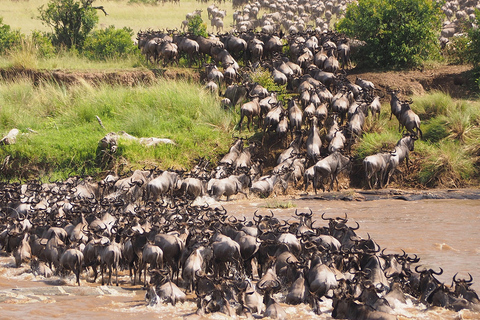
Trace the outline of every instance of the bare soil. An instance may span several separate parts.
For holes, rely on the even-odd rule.
[[[350,70],[347,77],[350,81],[354,82],[356,77],[371,81],[375,84],[377,88],[384,92],[388,89],[398,89],[403,95],[422,94],[434,90],[445,92],[456,98],[469,98],[475,94],[470,83],[472,66],[465,65],[443,65],[434,69],[405,71],[367,72],[360,70]],[[200,81],[200,74],[198,70],[185,68],[126,70],[102,71],[79,71],[57,70],[36,70],[8,68],[10,69],[0,69],[0,77],[5,80],[13,80],[22,77],[30,78],[35,83],[44,80],[49,80],[68,85],[77,84],[81,82],[86,82],[92,84],[105,83],[131,86],[139,84],[148,84],[159,78],[165,78],[174,80],[183,79],[194,81]]]
[[[423,70],[401,71],[371,72],[352,70],[347,77],[352,83],[358,77],[373,82],[377,88],[384,92],[388,89],[394,89],[398,90],[405,95],[410,95],[414,94],[421,95],[430,91],[441,91],[449,94],[454,98],[469,98],[475,94],[472,88],[471,77],[472,79],[472,67],[468,65],[444,65],[433,69]]]

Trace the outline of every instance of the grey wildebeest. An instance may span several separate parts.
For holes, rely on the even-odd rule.
[[[400,114],[402,106],[401,107],[401,102],[397,95],[398,94],[398,90],[391,90],[387,92],[391,95],[390,105],[391,107],[391,111],[390,120],[391,120],[393,115],[394,115],[398,118]]]
[[[194,61],[199,57],[199,44],[194,40],[187,38],[186,36],[174,35],[173,39],[175,44],[177,44],[179,53],[183,53],[187,56],[186,57],[189,62],[189,66],[191,66]]]
[[[101,272],[102,278],[102,285],[104,285],[104,272],[108,267],[109,273],[109,277],[107,285],[112,285],[111,277],[112,278],[113,269],[115,269],[116,277],[116,284],[118,287],[118,270],[120,266],[120,261],[122,257],[122,249],[120,244],[116,241],[111,241],[109,240],[106,244],[99,249],[100,263]],[[120,241],[120,238],[116,239],[116,240]]]
[[[378,185],[379,188],[382,188],[385,182],[385,178],[388,168],[392,154],[390,153],[378,153],[373,155],[367,156],[363,161],[363,165],[365,172],[366,178],[368,182],[369,188],[372,189],[371,179],[374,175],[375,179],[374,187]]]
[[[176,62],[178,65],[178,46],[174,43],[171,42],[164,39],[158,39],[157,41],[156,39],[157,45],[156,50],[157,60],[161,59],[163,61],[163,65],[165,66],[170,62]]]
[[[390,179],[394,172],[397,167],[405,160],[408,168],[409,154],[410,151],[413,151],[414,147],[414,143],[417,137],[413,135],[407,134],[398,141],[393,152],[392,151],[388,167],[388,176],[386,186],[389,184]]]
[[[371,94],[372,94],[375,89],[375,85],[370,81],[364,80],[360,78],[357,77],[355,81],[355,84],[361,87],[363,91],[365,91]]]
[[[293,133],[296,132],[300,132],[303,121],[303,115],[301,110],[298,106],[294,99],[291,99],[288,103],[288,110],[290,129],[292,140],[293,138]]]
[[[403,101],[401,104],[401,108],[400,113],[398,117],[399,125],[399,131],[401,131],[403,127],[412,134],[415,134],[421,138],[422,138],[422,132],[420,128],[420,119],[418,115],[411,109],[410,104],[413,102],[410,100],[408,101]]]
[[[217,179],[213,178],[208,182],[207,186],[207,190],[212,197],[217,201],[224,195],[227,197],[227,201],[229,201],[231,196],[236,194],[241,193],[248,197],[246,193],[242,190],[250,186],[251,182],[250,177],[244,173],[240,175],[232,175],[226,178],[221,179]]]
[[[339,130],[335,132],[333,137],[329,144],[328,148],[328,152],[331,153],[333,153],[337,151],[342,151],[344,148],[346,140],[346,138],[342,131],[340,130]]]
[[[242,138],[238,138],[235,142],[230,148],[228,153],[224,155],[220,161],[219,160],[219,164],[233,165],[242,152],[243,151],[244,143]]]
[[[368,110],[367,111],[366,116],[368,116],[368,111],[370,111],[373,119],[377,118],[378,119],[380,118],[381,108],[380,96],[376,95],[373,100],[368,106]]]
[[[241,106],[240,119],[240,120],[238,124],[240,132],[241,132],[242,128],[242,123],[245,116],[247,119],[247,127],[250,132],[250,124],[251,122],[252,124],[254,116],[259,118],[259,124],[258,124],[260,127],[260,113],[261,109],[259,103],[259,97],[255,97],[252,101],[245,103]]]
[[[322,142],[320,137],[319,130],[317,126],[317,118],[313,116],[310,120],[312,124],[311,125],[310,133],[309,134],[306,142],[307,152],[307,159],[306,163],[310,163],[309,162],[308,160],[312,159],[312,163],[315,163],[320,157],[320,150],[322,146]]]
[[[74,248],[70,248],[65,251],[62,255],[60,259],[60,265],[63,271],[73,271],[76,277],[76,282],[80,287],[80,275],[82,268],[84,258],[83,253],[79,250]]]
[[[330,189],[328,190],[333,190],[333,185],[336,181],[338,192],[338,180],[337,176],[342,170],[347,169],[350,165],[350,159],[337,151],[333,153],[325,158],[317,162],[314,166],[314,184],[313,182],[315,193],[319,182],[323,191],[325,191],[325,188],[323,184],[323,179],[330,177],[331,179]]]
[[[159,197],[169,193],[171,198],[173,198],[173,193],[174,189],[177,189],[179,180],[179,174],[176,172],[167,171],[163,171],[162,174],[148,182],[146,189],[146,199],[156,201]]]
[[[203,196],[206,188],[205,183],[205,181],[201,179],[193,177],[187,177],[181,181],[180,191],[188,198],[193,199]]]
[[[269,175],[259,178],[259,180],[253,182],[250,188],[251,192],[263,197],[267,197],[271,195],[274,191],[277,184],[281,183],[283,189],[286,190],[287,185],[286,183],[280,174],[272,174],[274,175]]]

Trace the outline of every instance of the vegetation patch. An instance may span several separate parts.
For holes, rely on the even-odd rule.
[[[215,98],[204,92],[199,85],[183,81],[174,81],[158,80],[149,85],[126,86],[101,84],[91,85],[85,82],[67,87],[56,83],[41,81],[34,86],[30,78],[17,81],[0,83],[2,109],[0,113],[0,121],[2,128],[16,128],[21,131],[16,144],[2,147],[0,151],[0,160],[4,163],[1,169],[2,176],[7,179],[52,176],[64,178],[72,174],[98,175],[107,170],[120,171],[124,169],[159,166],[163,168],[186,168],[191,166],[197,158],[204,157],[214,162],[219,156],[227,151],[232,141],[230,132],[233,127],[235,115],[221,108]],[[109,132],[119,132],[123,131],[138,138],[145,137],[167,138],[175,141],[176,145],[160,145],[153,147],[146,147],[137,143],[122,142],[107,165],[98,158],[97,150],[99,141]],[[99,125],[97,116],[101,119],[103,127]]]

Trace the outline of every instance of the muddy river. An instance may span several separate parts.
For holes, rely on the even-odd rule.
[[[401,253],[401,249],[410,254],[417,254],[421,259],[419,265],[437,270],[441,267],[445,271],[437,278],[450,285],[453,275],[458,272],[458,278],[468,278],[468,272],[474,277],[473,288],[480,293],[480,200],[427,200],[411,201],[397,200],[353,201],[331,201],[308,199],[276,198],[263,200],[259,199],[239,200],[220,203],[227,209],[228,213],[240,217],[251,218],[255,209],[260,214],[267,214],[271,209],[278,218],[290,219],[296,210],[307,212],[311,209],[314,214],[315,226],[327,224],[321,218],[322,212],[328,217],[344,216],[347,212],[350,225],[354,226],[357,221],[361,227],[356,233],[365,238],[369,235],[388,253]],[[35,277],[24,268],[14,269],[14,260],[10,257],[0,257],[0,319],[49,319],[53,318],[66,319],[177,319],[190,318],[196,307],[193,301],[179,304],[175,307],[164,305],[153,307],[147,307],[144,299],[145,292],[138,286],[134,287],[130,284],[128,276],[122,275],[120,287],[107,287],[85,281],[85,274],[81,277],[82,287],[75,287],[73,275],[62,280],[56,277],[46,279]],[[454,312],[439,308],[427,310],[424,305],[415,305],[410,301],[405,305],[400,306],[395,309],[400,319],[480,319],[480,313],[469,311]],[[293,306],[283,305],[290,319],[330,319],[331,305],[326,301],[322,308],[323,314],[317,317],[307,305]],[[223,319],[227,317],[217,313],[212,315],[208,315],[206,319]],[[288,205],[290,208],[277,208]],[[281,302],[282,296],[276,297]]]

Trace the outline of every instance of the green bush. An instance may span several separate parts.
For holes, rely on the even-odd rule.
[[[276,92],[278,100],[285,100],[285,98],[288,98],[287,95],[286,85],[279,85],[275,83],[272,77],[270,72],[266,69],[262,68],[258,68],[253,72],[248,73],[248,77],[252,83],[257,83],[259,84],[268,90],[268,92]]]
[[[52,43],[50,39],[46,34],[36,30],[35,29],[27,39],[30,40],[35,47],[37,51],[37,54],[39,57],[50,58],[54,57],[56,52],[55,48]]]
[[[349,36],[365,42],[365,46],[360,48],[357,58],[353,57],[359,66],[374,66],[382,68],[409,68],[422,66],[423,61],[436,59],[440,58],[437,36],[440,30],[443,15],[440,8],[440,2],[425,0],[359,0],[348,5],[345,17],[339,21],[336,26],[337,30]]]
[[[83,53],[88,58],[96,60],[103,60],[119,58],[124,58],[139,50],[134,44],[131,39],[133,35],[133,30],[127,27],[121,29],[117,29],[112,25],[108,27],[108,28],[92,32],[87,38],[84,44]]]
[[[55,46],[65,46],[70,49],[71,48],[81,49],[87,36],[98,22],[98,18],[96,9],[92,7],[93,0],[51,0],[45,5],[43,5],[38,8],[40,14],[39,19],[47,26],[51,27],[53,32],[49,34]]]
[[[478,53],[480,52],[480,31],[478,27],[476,28],[471,28],[467,30],[469,41],[468,50],[469,54],[468,55],[469,61],[473,64],[476,69],[480,69],[480,57]],[[476,9],[475,13],[476,15],[475,24],[478,26],[480,22],[480,11]]]
[[[194,17],[189,21],[187,26],[188,30],[188,32],[196,36],[202,36],[206,38],[208,37],[207,29],[207,25],[203,22],[202,18],[198,15],[194,15]]]
[[[0,17],[0,53],[5,53],[14,46],[20,43],[22,38],[22,35],[19,30],[11,30],[10,26],[3,23],[3,19],[4,18]]]
[[[448,43],[442,51],[443,54],[447,62],[455,64],[464,64],[470,62],[469,55],[470,55],[469,50],[469,45],[470,41],[469,37],[465,34],[464,36],[458,36],[450,38]]]

